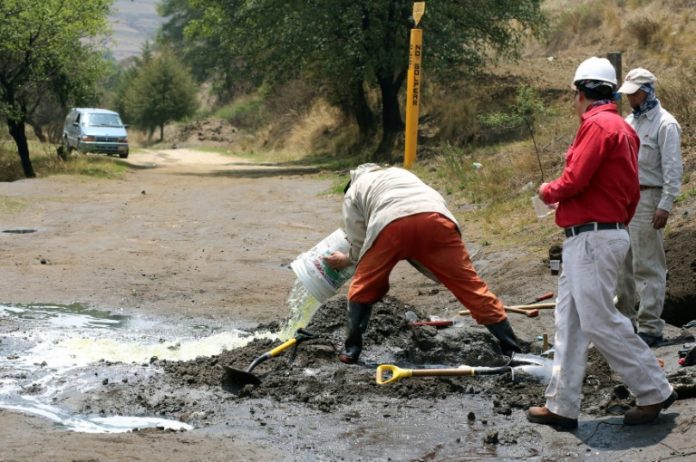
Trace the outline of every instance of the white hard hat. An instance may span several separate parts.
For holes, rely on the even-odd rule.
[[[613,87],[617,85],[616,73],[615,69],[609,60],[605,58],[591,57],[580,64],[577,69],[573,80],[573,84],[586,80],[604,82],[610,83]]]

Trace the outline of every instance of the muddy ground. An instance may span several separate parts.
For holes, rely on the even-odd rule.
[[[412,327],[404,316],[407,311],[450,318],[461,308],[451,295],[404,264],[394,271],[390,296],[375,306],[362,362],[349,367],[334,359],[343,339],[344,291],[322,307],[307,330],[318,336],[254,369],[262,384],[242,387],[225,374],[222,365],[245,368],[254,358],[278,345],[278,341],[256,340],[245,347],[182,363],[153,358],[148,364],[110,364],[112,379],[88,392],[66,397],[61,405],[76,413],[106,415],[152,415],[187,422],[196,428],[187,432],[147,430],[123,434],[96,435],[69,432],[42,419],[0,409],[0,460],[111,461],[121,460],[174,461],[260,460],[690,460],[696,455],[694,406],[689,398],[678,401],[656,424],[634,428],[622,427],[620,415],[633,400],[596,352],[590,351],[580,428],[572,433],[526,423],[524,409],[543,402],[543,384],[505,372],[495,376],[403,379],[387,386],[375,384],[375,365],[387,363],[408,367],[498,366],[505,363],[489,333],[467,318],[452,328]],[[340,198],[326,194],[330,184],[311,170],[254,165],[215,155],[180,149],[132,154],[133,169],[119,181],[56,177],[0,184],[1,230],[32,229],[33,233],[0,233],[1,303],[78,303],[135,317],[159,318],[184,325],[204,324],[258,331],[279,329],[289,314],[285,301],[295,279],[288,264],[340,225]],[[466,242],[481,274],[508,304],[524,303],[549,290],[555,291],[556,277],[549,274],[543,255],[520,250],[492,253],[474,242]],[[670,238],[670,303],[675,306],[692,294],[696,240],[691,239],[693,209],[683,207]],[[668,344],[655,350],[683,398],[693,397],[695,388],[690,368],[679,368],[676,352],[694,331],[668,328]],[[512,317],[511,321],[529,352],[540,352],[539,335],[553,336],[553,311],[543,311],[538,318]],[[0,332],[22,329],[22,325],[0,317]]]

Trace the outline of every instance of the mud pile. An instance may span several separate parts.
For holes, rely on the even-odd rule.
[[[662,317],[671,324],[679,327],[695,319],[696,315],[693,310],[693,306],[696,305],[696,261],[696,241],[693,237],[696,230],[696,225],[692,222],[677,223],[674,230],[666,237],[665,247],[668,269],[667,289]],[[686,221],[689,217],[686,213],[682,218]]]
[[[475,366],[502,366],[508,359],[501,355],[497,342],[484,327],[475,324],[441,329],[430,327],[412,327],[404,315],[409,310],[424,318],[424,313],[389,296],[382,302],[375,304],[359,365],[344,365],[335,358],[343,345],[346,299],[336,299],[322,306],[306,330],[317,336],[259,365],[252,372],[262,380],[259,386],[242,386],[229,380],[221,365],[244,370],[259,356],[277,346],[279,341],[254,340],[245,347],[185,362],[160,361],[153,358],[152,363],[137,366],[147,370],[126,381],[113,380],[101,391],[84,399],[81,411],[108,414],[155,414],[197,424],[206,419],[210,422],[223,418],[232,406],[261,399],[295,404],[330,413],[341,406],[366,400],[385,403],[392,399],[407,400],[414,398],[436,400],[479,395],[490,399],[494,412],[509,416],[514,408],[525,408],[542,403],[545,386],[532,380],[515,378],[509,373],[491,376],[406,378],[390,384],[378,385],[375,380],[376,365],[394,364],[404,368]],[[613,377],[610,370],[600,355],[591,350],[585,380],[583,409],[590,414],[620,413],[632,403],[629,394]],[[259,325],[258,330],[279,331],[280,323]]]
[[[307,329],[317,337],[259,365],[253,372],[262,380],[259,386],[239,386],[227,380],[220,366],[224,364],[243,370],[257,357],[277,346],[277,342],[257,340],[242,348],[225,352],[214,358],[201,358],[188,362],[164,362],[163,367],[170,379],[180,382],[181,386],[221,387],[238,399],[270,397],[281,402],[299,402],[324,411],[371,396],[382,397],[443,399],[458,394],[480,394],[491,397],[494,406],[505,415],[514,407],[523,408],[542,402],[545,386],[533,381],[513,381],[510,373],[497,376],[425,378],[411,378],[385,385],[376,385],[375,371],[377,364],[392,363],[404,367],[456,367],[463,364],[474,366],[501,366],[508,360],[502,355],[495,339],[482,326],[453,327],[439,330],[432,327],[412,327],[403,314],[410,310],[425,318],[418,308],[403,304],[394,298],[389,297],[374,305],[360,364],[348,366],[337,361],[336,356],[343,345],[346,299],[332,300],[321,308]],[[612,390],[616,385],[606,364],[598,354],[591,354],[585,387],[586,405],[590,412],[601,413],[617,399]],[[272,324],[259,326],[263,330],[279,330],[279,325]]]
[[[261,364],[253,371],[261,380],[261,385],[241,387],[227,381],[219,365],[225,364],[238,369],[244,369],[257,357],[277,346],[277,342],[266,340],[256,340],[242,348],[224,352],[214,358],[201,358],[188,362],[162,362],[165,371],[172,379],[181,381],[183,385],[221,387],[241,399],[271,397],[280,401],[293,401],[305,403],[315,408],[328,411],[339,405],[363,399],[366,395],[432,398],[444,397],[452,393],[482,393],[489,387],[480,382],[455,378],[406,380],[382,386],[375,383],[375,367],[381,363],[396,363],[403,367],[441,366],[452,367],[463,364],[492,366],[503,365],[507,359],[502,356],[495,340],[482,328],[452,328],[440,330],[430,327],[412,328],[403,313],[410,310],[422,316],[417,309],[401,303],[393,298],[388,297],[383,301],[374,305],[369,328],[364,341],[364,352],[359,365],[346,366],[335,359],[343,344],[346,307],[345,299],[330,301],[321,308],[307,328],[316,337]],[[279,330],[280,324],[260,325],[259,330]]]

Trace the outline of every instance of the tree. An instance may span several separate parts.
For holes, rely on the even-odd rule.
[[[126,102],[129,92],[132,88],[141,68],[151,60],[154,52],[149,41],[147,39],[141,48],[141,54],[138,56],[133,56],[121,61],[120,65],[111,74],[112,79],[109,83],[107,92],[108,96],[108,102],[107,106],[112,108],[120,114],[122,120],[127,121],[131,119],[127,111]]]
[[[172,52],[165,50],[160,54],[145,61],[133,80],[130,88],[126,91],[125,102],[125,112],[128,116],[128,120],[133,122],[137,127],[147,130],[150,138],[156,128],[160,127],[160,141],[163,141],[163,131],[166,124],[172,121],[180,120],[195,113],[197,107],[196,96],[196,87],[188,71]]]
[[[42,100],[55,97],[63,106],[71,99],[80,100],[96,94],[95,84],[102,70],[102,57],[94,51],[94,38],[107,29],[107,17],[112,0],[91,0],[87,2],[80,0],[1,0],[0,5],[0,118],[5,119],[9,132],[16,144],[24,173],[26,177],[35,177],[25,131],[25,124],[31,121]]]
[[[542,184],[545,180],[540,151],[536,139],[536,130],[539,119],[545,116],[547,112],[545,107],[537,92],[531,87],[524,85],[518,88],[514,110],[519,116],[523,122],[532,140],[540,171],[541,178],[540,179]]]
[[[381,96],[381,115],[382,137],[373,160],[389,159],[396,138],[403,129],[399,97],[406,75],[408,64],[409,31],[412,26],[412,0],[357,0],[349,2],[341,0],[305,0],[301,1],[269,0],[188,0],[190,6],[196,7],[202,13],[199,19],[194,19],[186,30],[190,37],[215,37],[222,46],[227,46],[238,59],[235,65],[244,65],[245,75],[254,76],[268,83],[276,83],[299,77],[310,79],[350,108],[362,131],[374,130],[374,122],[366,100],[366,89],[376,88]],[[421,24],[425,31],[423,67],[430,76],[445,78],[450,74],[478,68],[493,56],[513,55],[527,32],[540,30],[544,23],[539,0],[443,0],[428,3],[428,9]]]

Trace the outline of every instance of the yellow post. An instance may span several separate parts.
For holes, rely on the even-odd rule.
[[[422,71],[421,67],[422,45],[422,30],[417,28],[411,29],[410,41],[409,65],[407,79],[406,119],[405,138],[404,168],[409,169],[414,165],[416,155],[420,94],[420,86]],[[424,12],[425,2],[414,2],[413,15],[416,28]]]

